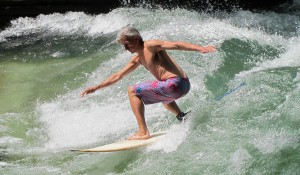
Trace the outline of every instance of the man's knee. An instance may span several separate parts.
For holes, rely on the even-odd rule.
[[[135,94],[134,88],[135,87],[132,86],[128,87],[128,94]]]

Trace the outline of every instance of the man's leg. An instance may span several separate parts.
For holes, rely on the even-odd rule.
[[[174,100],[173,102],[172,102],[168,104],[164,104],[165,108],[172,112],[176,115],[176,118],[180,121],[184,121],[186,120],[184,116],[189,113],[192,111],[190,111],[185,113],[181,111],[179,107],[178,106]]]
[[[143,103],[141,99],[137,97],[134,91],[133,87],[129,87],[128,90],[128,94],[130,102],[131,107],[134,114],[138,123],[139,129],[134,135],[127,139],[130,139],[128,140],[141,139],[146,139],[150,138],[150,134],[147,128],[147,126],[145,120],[145,108]]]
[[[172,102],[168,104],[164,104],[164,107],[170,111],[177,115],[182,112],[175,101]]]

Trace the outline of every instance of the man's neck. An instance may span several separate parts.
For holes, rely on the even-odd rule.
[[[142,45],[141,44],[138,50],[135,52],[140,56],[144,56],[144,41]]]

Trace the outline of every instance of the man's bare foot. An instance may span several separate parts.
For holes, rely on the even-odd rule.
[[[149,139],[150,137],[150,133],[148,131],[144,133],[143,133],[139,131],[133,135],[127,139],[130,140],[138,140]]]

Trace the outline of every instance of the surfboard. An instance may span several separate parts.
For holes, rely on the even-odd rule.
[[[166,132],[156,132],[158,133],[152,133],[149,139],[141,140],[126,140],[113,143],[97,147],[88,149],[70,150],[72,151],[87,152],[111,152],[118,151],[129,150],[152,144],[157,141],[165,137]]]

